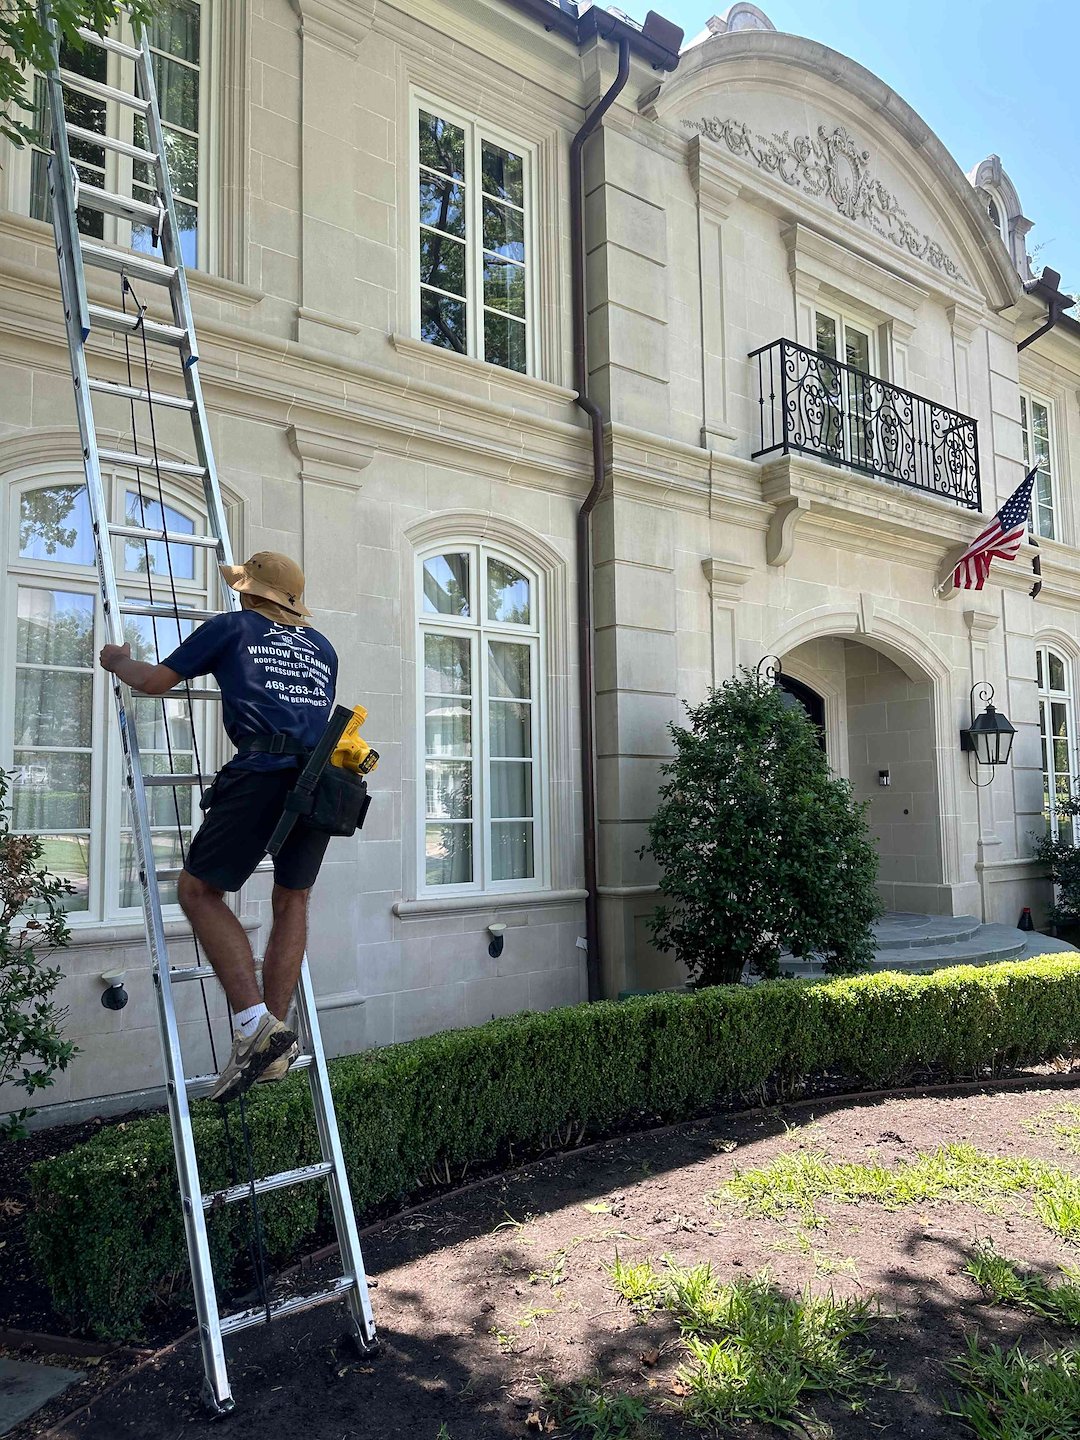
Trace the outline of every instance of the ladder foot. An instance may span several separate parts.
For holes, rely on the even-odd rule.
[[[351,1327],[342,1333],[340,1344],[350,1350],[360,1359],[371,1359],[379,1354],[381,1347],[381,1339],[376,1335],[369,1340],[365,1339],[359,1327]]]
[[[231,1413],[235,1408],[235,1402],[231,1395],[222,1400],[218,1399],[209,1383],[204,1381],[202,1392],[202,1400],[203,1406],[211,1419],[221,1418]]]

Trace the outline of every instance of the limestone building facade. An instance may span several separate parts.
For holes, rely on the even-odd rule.
[[[638,854],[680,706],[769,653],[821,720],[830,761],[870,803],[888,907],[1014,921],[1022,905],[1045,906],[1047,886],[1029,860],[1031,837],[1075,778],[1080,526],[1080,333],[1051,274],[1031,276],[1020,199],[995,155],[967,175],[901,97],[851,59],[775,29],[759,8],[740,2],[681,50],[675,27],[544,0],[176,0],[154,33],[216,449],[238,552],[285,549],[304,564],[315,621],[341,654],[340,699],[369,707],[366,735],[383,755],[363,836],[334,844],[313,904],[311,956],[328,1047],[340,1053],[588,997],[588,891],[599,906],[594,979],[604,993],[675,982],[676,968],[647,944],[657,877]],[[0,541],[4,552],[0,761],[12,776],[15,824],[43,835],[50,862],[74,884],[63,996],[80,1056],[49,1097],[58,1102],[151,1089],[159,1076],[158,1042],[107,694],[95,669],[94,577],[40,151],[0,151]],[[1032,599],[1032,547],[977,592],[937,590],[955,557],[1034,465],[1042,593]],[[987,681],[1018,731],[1011,764],[981,788],[958,744],[972,686]],[[224,757],[213,727],[175,703],[143,717],[145,749]],[[573,139],[617,80],[625,82],[583,150],[584,352],[575,358]],[[577,401],[581,360],[602,427],[603,484],[591,518],[592,565],[579,560],[579,512],[595,482],[588,418]],[[595,765],[582,767],[579,591],[590,584]],[[268,879],[258,875],[237,902],[256,943],[268,919]],[[179,997],[194,1067],[210,1063],[199,996]],[[166,506],[169,529],[203,527],[197,495],[176,484]],[[77,157],[87,176],[138,186],[89,145]],[[124,969],[129,1006],[103,1010],[101,974]],[[128,594],[146,594],[155,573],[132,556],[120,555]],[[150,237],[105,218],[102,242],[145,250]],[[188,595],[213,597],[213,578],[193,561],[177,579]],[[100,374],[125,379],[124,344],[99,341]],[[107,476],[118,516],[136,503],[130,474]],[[161,863],[177,863],[176,841],[161,813]],[[101,428],[131,440],[131,416],[118,410]],[[501,956],[489,954],[489,924],[507,925]],[[582,796],[595,774],[595,824]]]

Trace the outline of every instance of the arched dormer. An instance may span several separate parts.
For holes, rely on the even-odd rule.
[[[767,190],[770,207],[799,220],[820,211],[820,228],[845,244],[969,306],[980,297],[992,311],[1000,311],[1019,299],[1020,280],[973,187],[944,145],[912,108],[883,81],[857,63],[818,42],[758,27],[716,30],[686,51],[679,68],[652,103],[656,118],[686,139],[702,135],[726,173]]]
[[[1024,216],[1016,189],[1002,166],[999,155],[992,154],[971,171],[968,177],[990,221],[1000,236],[1022,281],[1026,283],[1033,279],[1026,249],[1026,235],[1032,227],[1032,222]]]

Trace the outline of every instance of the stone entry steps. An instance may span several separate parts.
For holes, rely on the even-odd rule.
[[[1036,955],[1072,951],[1073,945],[1035,932],[1025,932],[1004,924],[984,924],[974,916],[936,916],[899,912],[885,914],[875,925],[875,969],[921,972],[962,964],[987,964],[1004,960],[1030,958]],[[785,957],[781,962],[781,969],[805,977],[820,976],[824,972],[819,964]]]

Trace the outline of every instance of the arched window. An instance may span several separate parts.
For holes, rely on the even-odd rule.
[[[1002,239],[1007,249],[1009,248],[1009,236],[1008,217],[1006,208],[1000,197],[994,190],[986,189],[984,193],[987,215]]]
[[[1056,838],[1071,840],[1075,837],[1072,817],[1060,813],[1061,802],[1069,799],[1075,792],[1077,758],[1071,661],[1047,646],[1040,646],[1037,651],[1037,681],[1039,693],[1040,728],[1042,756],[1044,810],[1051,833]]]
[[[544,684],[541,671],[543,606],[542,579],[536,570],[500,547],[463,539],[420,553],[417,564],[419,762],[419,886],[426,892],[523,889],[542,885],[545,817],[541,782]]]
[[[98,921],[120,918],[141,904],[119,746],[107,679],[95,661],[105,637],[97,604],[98,582],[87,496],[81,473],[39,471],[8,486],[2,689],[0,708],[0,761],[10,773],[13,829],[41,836],[47,867],[75,887],[65,903],[72,915]],[[191,547],[117,538],[114,560],[122,599],[138,602],[168,597],[170,564],[177,592],[188,605],[204,609],[217,586],[206,551]],[[193,721],[187,700],[134,698],[132,708],[146,773],[192,771],[195,748],[216,746],[216,728],[199,708]],[[102,477],[114,521],[177,532],[206,533],[200,504],[177,490],[163,490],[164,508],[144,476],[142,492],[135,476],[109,472]],[[177,870],[197,810],[191,790],[148,790],[158,864]],[[194,624],[133,615],[125,618],[125,634],[135,657],[155,661],[165,657]],[[161,884],[165,904],[175,901],[175,877]]]

